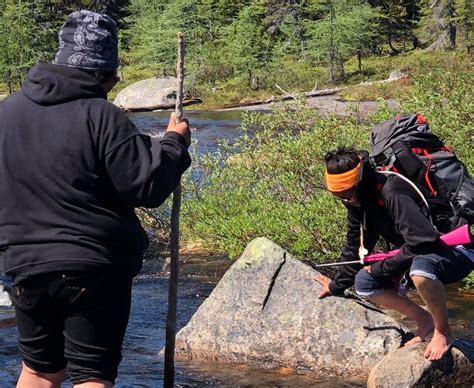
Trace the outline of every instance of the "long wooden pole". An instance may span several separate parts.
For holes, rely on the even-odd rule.
[[[179,183],[173,193],[173,200],[171,216],[170,251],[171,259],[167,316],[166,327],[165,361],[164,364],[164,387],[173,387],[175,371],[174,364],[174,359],[176,328],[177,294],[178,285],[179,263],[179,220],[181,200],[181,183]],[[183,115],[183,92],[184,70],[184,57],[185,51],[183,34],[178,32],[178,49],[177,76],[178,84],[175,113],[177,122],[182,121]]]

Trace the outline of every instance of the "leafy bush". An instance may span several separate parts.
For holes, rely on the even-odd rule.
[[[464,279],[465,284],[465,288],[474,288],[474,271],[472,271],[468,277]]]
[[[319,118],[317,111],[284,105],[272,115],[253,113],[245,115],[242,125],[245,134],[235,146],[240,152],[230,156],[221,154],[200,161],[210,174],[199,193],[186,201],[184,219],[192,222],[185,225],[185,234],[193,238],[200,238],[234,258],[238,256],[249,241],[258,236],[267,236],[299,256],[316,256],[317,251],[331,256],[337,254],[344,237],[344,209],[321,187],[322,171],[322,157],[328,149],[344,143],[351,143],[358,147],[363,146],[366,135],[363,127],[353,120],[332,118],[324,120]],[[208,168],[218,164],[217,160],[222,160],[223,168]]]

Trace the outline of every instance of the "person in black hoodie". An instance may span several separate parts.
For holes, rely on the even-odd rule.
[[[138,273],[148,243],[146,235],[134,211],[135,207],[159,207],[177,185],[183,172],[189,167],[191,161],[187,149],[190,144],[190,131],[187,121],[177,123],[173,113],[164,137],[157,139],[142,134],[120,109],[107,101],[107,94],[117,82],[118,52],[116,23],[107,16],[82,10],[70,15],[60,31],[60,44],[54,64],[38,64],[31,69],[20,91],[12,95],[0,104],[0,245],[5,271],[12,279],[12,295],[19,334],[19,348],[24,363],[17,387],[51,386],[59,387],[67,368],[71,381],[77,386],[113,386],[121,358],[121,347],[130,312],[132,278]]]
[[[340,261],[356,260],[373,250],[378,239],[382,237],[391,244],[400,248],[400,252],[395,256],[364,267],[359,264],[340,266],[333,280],[320,274],[314,278],[323,287],[319,297],[342,294],[345,289],[354,285],[357,293],[378,304],[398,311],[417,322],[418,327],[416,335],[407,345],[422,341],[434,330],[433,336],[425,352],[425,357],[430,360],[440,359],[450,348],[452,340],[447,317],[447,304],[443,284],[454,283],[467,276],[473,268],[474,251],[464,247],[456,249],[443,245],[439,238],[440,234],[431,223],[427,215],[427,210],[422,199],[412,186],[398,176],[379,174],[370,166],[367,151],[356,152],[352,149],[341,148],[326,155],[326,185],[334,196],[342,201],[347,208],[348,230],[345,244]],[[428,312],[399,292],[399,285],[411,279],[430,312]]]

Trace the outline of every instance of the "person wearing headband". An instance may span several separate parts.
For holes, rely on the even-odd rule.
[[[329,191],[337,198],[348,204],[355,206],[360,206],[360,202],[358,201],[355,189],[362,166],[360,158],[350,155],[355,157],[349,158],[345,162],[344,171],[347,167],[347,171],[341,172],[341,167],[330,164],[326,169],[325,174],[326,185]]]
[[[69,15],[59,33],[59,46],[54,63],[41,63],[30,69],[20,91],[13,94],[0,104],[0,249],[6,274],[12,278],[12,297],[18,331],[22,368],[17,387],[59,387],[67,370],[70,381],[77,387],[111,387],[114,383],[122,356],[122,343],[130,312],[132,279],[140,270],[148,239],[134,211],[135,207],[159,207],[172,192],[191,162],[188,150],[191,138],[188,121],[177,123],[173,113],[163,138],[153,138],[140,132],[121,109],[107,101],[107,94],[118,81],[117,70],[119,65],[116,23],[109,16],[81,9]]]
[[[463,252],[443,245],[439,239],[440,234],[430,222],[424,203],[414,189],[405,181],[397,176],[380,174],[375,171],[370,164],[367,151],[357,151],[351,148],[342,147],[327,154],[325,158],[326,169],[324,175],[327,188],[337,200],[341,200],[347,210],[348,230],[340,261],[356,261],[373,250],[380,237],[393,246],[400,248],[400,253],[393,257],[364,267],[360,264],[339,266],[333,280],[323,275],[317,275],[313,279],[323,286],[319,296],[323,298],[332,295],[342,295],[345,289],[354,286],[358,295],[365,297],[376,304],[398,311],[417,323],[416,335],[406,345],[424,341],[432,331],[433,336],[424,353],[426,358],[433,361],[442,358],[448,351],[453,341],[448,324],[446,296],[443,285],[460,281],[474,269],[474,251],[467,249]],[[400,292],[399,285],[408,283],[415,287],[428,307],[427,311]]]

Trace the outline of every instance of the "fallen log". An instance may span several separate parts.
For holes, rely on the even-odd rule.
[[[132,108],[124,108],[120,106],[121,109],[127,112],[140,112],[155,111],[170,110],[174,110],[175,108],[175,103],[171,103],[167,104],[161,104],[148,107]],[[202,99],[198,98],[192,98],[188,99],[184,99],[183,102],[183,106],[187,106],[202,103]]]

